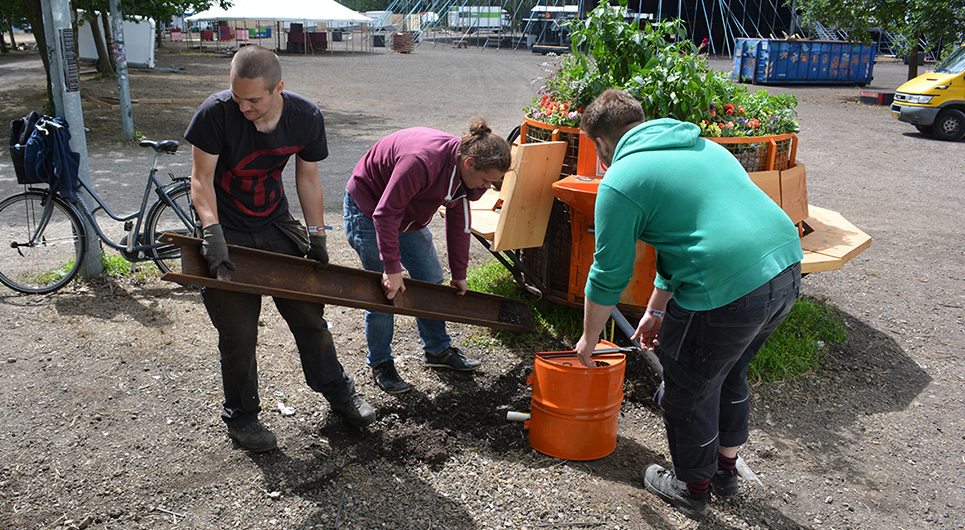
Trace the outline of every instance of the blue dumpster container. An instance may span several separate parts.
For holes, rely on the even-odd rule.
[[[873,46],[837,41],[792,41],[765,39],[748,39],[743,38],[735,40],[735,64],[734,75],[740,81],[762,84],[850,84],[865,85],[873,79],[874,51]]]

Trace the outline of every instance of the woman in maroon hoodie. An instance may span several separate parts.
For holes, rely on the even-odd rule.
[[[403,266],[413,279],[441,283],[445,277],[427,225],[440,206],[446,205],[446,238],[451,279],[449,283],[462,294],[467,290],[466,274],[470,240],[470,215],[468,201],[478,199],[494,183],[500,180],[511,164],[510,147],[504,139],[494,134],[482,118],[474,117],[469,120],[469,133],[460,138],[441,131],[420,127],[405,129],[387,136],[374,145],[357,164],[348,183],[344,206],[344,229],[349,242],[357,252],[365,269],[382,273],[382,286],[388,299],[405,290],[402,274]],[[394,323],[393,314],[366,311],[365,328],[368,347],[367,362],[379,387],[389,393],[401,393],[412,389],[396,371],[391,352]],[[468,371],[479,367],[479,361],[468,359],[452,343],[444,321],[419,318],[417,324],[425,355],[424,364],[429,367]]]

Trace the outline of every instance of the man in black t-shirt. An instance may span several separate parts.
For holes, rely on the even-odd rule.
[[[328,156],[324,119],[317,105],[296,94],[283,91],[280,62],[272,51],[256,46],[247,46],[235,54],[231,64],[230,89],[211,95],[199,108],[183,136],[193,145],[192,196],[203,230],[202,252],[212,276],[227,277],[235,267],[228,253],[227,243],[291,255],[306,256],[318,260],[322,269],[328,264],[323,213],[323,196],[317,164]],[[269,451],[277,447],[276,437],[257,420],[260,409],[255,352],[261,296],[206,287],[201,293],[209,315],[219,334],[219,347],[225,399],[221,418],[227,423],[229,437],[253,452]],[[354,426],[363,427],[375,421],[375,411],[356,394],[352,377],[340,366],[321,304],[274,298],[276,306],[294,335],[308,386],[324,395],[333,409]],[[281,175],[291,155],[295,155],[295,185],[308,230],[291,217]]]

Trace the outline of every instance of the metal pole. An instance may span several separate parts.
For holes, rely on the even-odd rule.
[[[114,38],[114,53],[116,57],[122,129],[122,137],[127,140],[134,140],[135,134],[133,120],[128,71],[123,28],[123,15],[120,0],[109,0],[113,34]]]
[[[71,133],[70,144],[71,149],[79,154],[78,178],[88,184],[90,176],[90,170],[79,85],[79,78],[76,53],[70,19],[69,0],[41,0],[43,14],[52,87],[56,115],[69,123]],[[99,275],[104,271],[101,259],[101,240],[85,215],[81,217],[88,235],[86,260],[79,267],[79,275],[86,278]],[[82,186],[79,191],[85,200],[93,200]]]

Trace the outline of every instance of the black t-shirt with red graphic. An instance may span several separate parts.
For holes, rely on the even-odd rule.
[[[317,105],[297,94],[283,91],[284,109],[277,127],[270,133],[262,133],[242,114],[229,89],[212,95],[199,107],[184,135],[188,142],[206,152],[219,156],[214,178],[219,220],[224,227],[244,231],[259,230],[280,219],[287,219],[289,207],[282,180],[282,173],[291,155],[297,153],[303,160],[311,162],[324,160],[328,153],[323,115]]]

